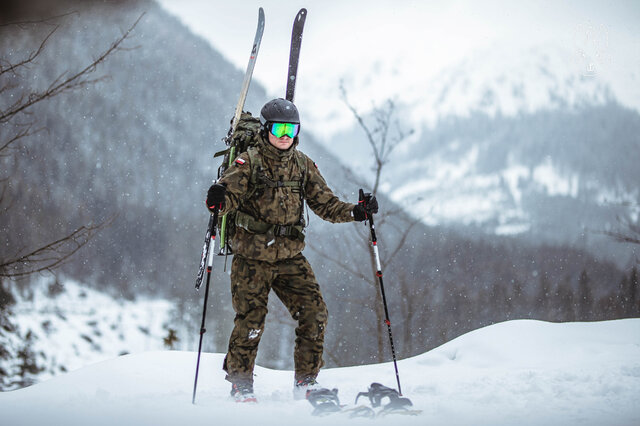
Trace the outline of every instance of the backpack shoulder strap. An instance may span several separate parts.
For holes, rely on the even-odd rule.
[[[246,151],[249,158],[250,166],[250,176],[249,181],[248,190],[244,197],[245,201],[251,198],[256,191],[260,188],[266,186],[260,180],[260,175],[264,168],[264,164],[261,156],[256,147],[251,146]]]
[[[255,186],[258,181],[258,176],[260,172],[264,169],[264,164],[262,160],[262,156],[259,153],[256,147],[251,146],[246,151],[249,157],[251,170],[250,183]]]
[[[308,173],[309,175],[307,156],[301,152],[296,150],[295,155],[297,163],[299,167],[302,171],[302,183],[301,190],[303,197],[304,201],[305,188],[308,180]]]
[[[299,223],[302,228],[303,233],[309,220],[307,211],[307,221],[304,220],[304,212],[305,208],[306,192],[305,190],[308,179],[309,172],[308,167],[308,157],[301,152],[296,150],[295,154],[296,160],[300,169],[302,172],[302,178],[300,184],[300,216]]]

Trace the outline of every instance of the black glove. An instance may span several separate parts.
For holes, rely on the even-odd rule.
[[[222,209],[224,208],[225,200],[226,188],[223,184],[215,183],[209,189],[207,194],[206,203],[207,206],[210,211],[214,211],[214,208]]]
[[[353,212],[353,216],[355,221],[363,221],[367,219],[372,214],[378,213],[378,203],[376,197],[369,193],[362,193],[358,204],[354,207]]]

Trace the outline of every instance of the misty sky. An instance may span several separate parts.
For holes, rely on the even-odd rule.
[[[356,1],[244,0],[240,2],[212,0],[159,0],[163,6],[176,15],[196,33],[208,40],[241,70],[245,69],[255,30],[258,7],[265,8],[266,26],[254,78],[264,85],[270,94],[281,97],[284,93],[292,21],[299,8],[306,7],[308,11],[303,43],[296,100],[303,110],[314,110],[313,121],[331,116],[318,109],[330,109],[348,113],[339,100],[338,83],[343,80],[363,109],[384,98],[403,96],[400,92],[410,90],[413,81],[427,81],[474,52],[490,51],[494,46],[518,49],[548,43],[559,45],[572,55],[583,49],[595,58],[598,76],[612,86],[613,91],[624,104],[640,108],[640,1],[460,1],[442,2],[378,0]]]

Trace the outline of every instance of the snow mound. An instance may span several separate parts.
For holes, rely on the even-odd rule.
[[[523,424],[628,425],[640,423],[640,410],[636,407],[640,387],[640,318],[596,323],[566,323],[558,324],[527,320],[509,321],[473,331],[425,354],[398,362],[403,392],[422,413],[416,416],[395,416],[392,423],[401,425],[479,424],[504,425]],[[311,424],[387,424],[390,418],[354,419],[338,414],[328,418],[312,418],[310,403],[292,400],[293,375],[291,371],[280,371],[256,367],[255,390],[259,401],[258,405],[238,405],[228,398],[229,385],[224,381],[223,354],[203,354],[200,372],[196,406],[191,404],[196,358],[196,353],[164,351],[123,356],[86,367],[28,388],[0,394],[0,407],[4,425],[64,424],[69,425],[160,424],[218,425],[233,424],[288,425]],[[393,387],[396,383],[392,363],[381,364],[323,370],[318,380],[328,387],[339,387],[341,403],[352,404],[356,395],[374,381]]]

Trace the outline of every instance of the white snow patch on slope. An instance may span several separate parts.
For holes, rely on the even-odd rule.
[[[154,350],[162,350],[164,346],[163,338],[167,336],[167,326],[174,304],[164,299],[117,300],[107,294],[85,286],[73,280],[64,280],[63,285],[63,292],[54,297],[48,296],[48,286],[52,284],[51,279],[44,278],[31,288],[32,293],[30,297],[19,297],[13,309],[14,314],[11,319],[18,326],[21,337],[31,333],[33,341],[33,351],[36,355],[36,363],[45,370],[37,376],[38,380],[45,380],[60,374],[127,353],[137,353]],[[5,370],[12,371],[12,365],[5,365]]]

